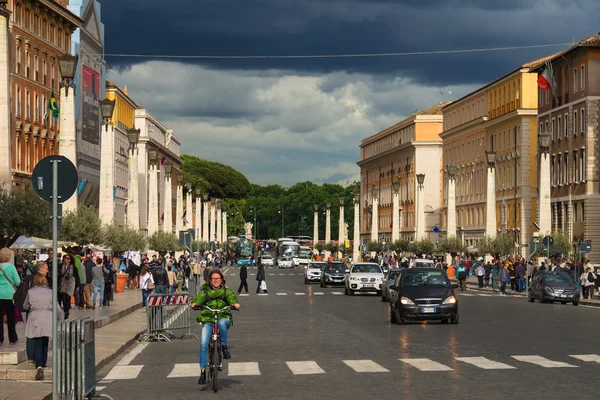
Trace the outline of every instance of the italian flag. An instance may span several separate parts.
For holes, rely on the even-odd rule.
[[[537,81],[538,84],[541,89],[546,90],[550,89],[553,85],[553,75],[551,66],[549,62],[546,62],[544,71],[543,72],[539,77]]]

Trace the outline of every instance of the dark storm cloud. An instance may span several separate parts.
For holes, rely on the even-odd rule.
[[[555,0],[522,1],[462,0],[437,1],[431,0],[380,1],[360,0],[309,0],[305,1],[273,0],[250,1],[246,0],[180,0],[168,3],[163,0],[102,0],[107,53],[193,55],[279,55],[368,53],[463,49],[545,43],[570,42],[573,37],[580,39],[597,31],[595,15],[599,15],[600,8],[596,0],[570,2]],[[452,55],[428,55],[404,57],[291,60],[212,60],[193,61],[217,69],[277,69],[323,73],[342,71],[387,75],[403,74],[419,81],[442,85],[450,82],[456,84],[486,81],[516,68],[519,64],[555,51],[560,48],[542,48],[516,51]],[[141,61],[108,57],[109,62],[116,65]]]

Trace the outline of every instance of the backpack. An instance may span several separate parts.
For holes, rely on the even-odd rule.
[[[29,283],[28,281],[26,285],[23,280],[17,288],[13,296],[13,301],[15,306],[22,312],[27,312],[24,308],[25,299],[26,299],[28,293],[29,287]]]
[[[596,278],[595,278],[593,273],[591,272],[589,272],[587,276],[587,279],[590,283],[594,283],[596,280]]]

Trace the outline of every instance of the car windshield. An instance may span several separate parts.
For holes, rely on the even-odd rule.
[[[344,264],[338,263],[329,263],[325,269],[326,272],[344,272],[346,268]]]
[[[291,258],[289,257],[284,257],[283,256],[282,261],[291,261]]]
[[[263,259],[271,259],[273,258],[269,255],[263,255],[263,257],[262,255]]]
[[[380,273],[382,272],[379,266],[374,264],[357,264],[352,267],[352,273]]]
[[[399,271],[391,271],[388,275],[387,280],[392,281],[394,281],[398,275],[399,273]]]
[[[573,283],[573,281],[569,275],[565,273],[546,273],[543,278],[545,282],[556,283]]]
[[[432,268],[433,266],[433,262],[431,262],[417,261],[415,265],[416,268]]]
[[[424,286],[447,286],[449,283],[444,275],[441,270],[433,269],[429,271],[408,271],[403,274],[403,287]]]

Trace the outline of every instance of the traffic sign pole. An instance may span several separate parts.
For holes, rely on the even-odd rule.
[[[58,345],[57,347],[58,340],[57,336],[58,320],[57,322],[58,312],[57,308],[58,300],[58,264],[57,260],[58,246],[58,172],[60,160],[51,160],[52,166],[52,244],[53,248],[52,269],[52,329],[53,333],[52,342],[52,367],[53,375],[52,384],[53,400],[58,400]]]

